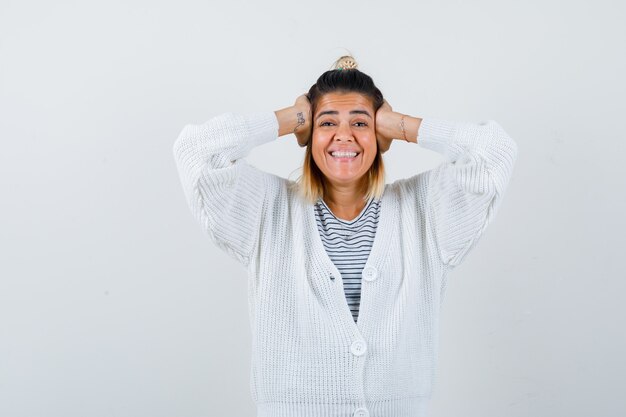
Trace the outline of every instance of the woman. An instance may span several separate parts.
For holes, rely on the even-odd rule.
[[[251,390],[260,416],[306,416],[411,417],[427,415],[437,364],[439,314],[449,272],[467,256],[495,214],[510,178],[517,153],[517,145],[494,120],[476,124],[408,116],[393,111],[369,76],[359,71],[352,57],[341,57],[334,69],[323,73],[306,95],[299,96],[292,107],[248,114],[223,113],[199,125],[185,125],[173,149],[191,211],[218,247],[239,261],[248,271],[249,312],[253,336]],[[300,146],[306,146],[303,174],[296,182],[259,170],[243,159],[252,148],[294,132]],[[385,185],[382,155],[397,138],[443,153],[447,161],[434,169]]]

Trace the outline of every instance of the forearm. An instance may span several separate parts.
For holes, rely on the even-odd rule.
[[[211,170],[222,171],[227,168],[233,168],[236,160],[247,156],[250,150],[255,147],[276,139],[276,134],[278,127],[275,115],[271,110],[245,114],[225,113],[215,116],[201,124],[189,124],[185,125],[175,142],[172,149],[174,158],[179,169],[182,181],[190,189],[194,187],[204,171]]]
[[[394,138],[395,139],[404,140],[405,136],[408,142],[418,143],[418,132],[423,118],[414,117],[393,111],[387,119],[384,126],[379,127],[385,136]],[[402,124],[402,119],[404,116],[404,131]]]
[[[274,112],[278,121],[279,125],[279,137],[288,134],[294,133],[299,127],[304,125],[306,121],[304,112],[294,106],[290,106],[276,111]]]

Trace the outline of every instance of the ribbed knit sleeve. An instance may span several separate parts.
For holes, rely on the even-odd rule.
[[[248,164],[244,159],[253,147],[272,141],[278,137],[278,121],[273,111],[244,114],[225,113],[214,117],[202,124],[189,124],[184,127],[174,143],[173,152],[185,196],[193,215],[217,246],[246,266],[258,243],[259,226],[266,190],[266,173]]]
[[[476,243],[496,213],[510,179],[517,156],[517,146],[514,141],[495,120],[489,120],[478,124],[448,121],[439,119],[423,119],[418,130],[418,145],[443,154],[447,160],[427,174],[427,221],[434,235],[438,251],[444,264],[451,266],[458,266]]]

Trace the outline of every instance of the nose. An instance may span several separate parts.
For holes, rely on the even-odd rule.
[[[335,133],[335,140],[353,140],[353,136],[349,124],[343,123],[341,123]]]

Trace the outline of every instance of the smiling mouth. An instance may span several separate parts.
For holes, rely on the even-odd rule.
[[[332,159],[339,161],[349,161],[354,160],[362,153],[358,152],[328,152],[328,155],[332,157]]]

